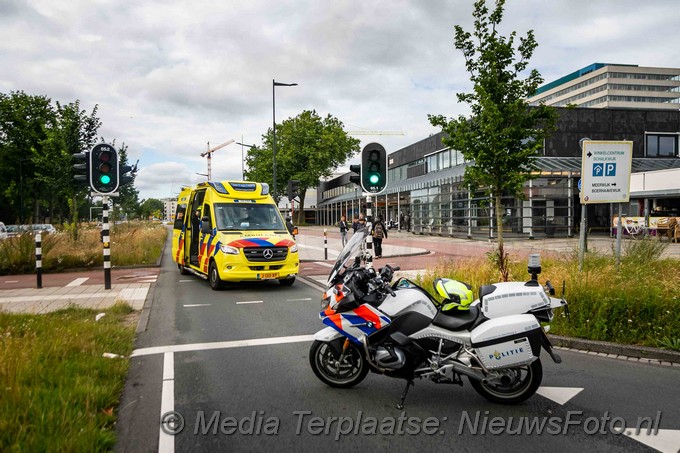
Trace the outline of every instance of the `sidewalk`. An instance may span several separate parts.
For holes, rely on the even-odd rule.
[[[139,311],[143,308],[151,283],[130,283],[128,284],[112,284],[110,290],[105,290],[103,285],[60,286],[37,288],[23,288],[0,291],[0,311],[15,313],[21,313],[42,314],[66,308],[71,305],[98,310],[108,308],[120,301],[126,302],[135,310]]]

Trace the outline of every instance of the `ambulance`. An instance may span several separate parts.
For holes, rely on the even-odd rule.
[[[179,194],[173,227],[172,252],[173,258],[182,274],[192,273],[209,281],[213,290],[224,288],[226,282],[277,280],[284,286],[292,286],[299,271],[299,260],[298,247],[289,233],[266,183],[235,181],[204,182],[192,187],[184,187]]]

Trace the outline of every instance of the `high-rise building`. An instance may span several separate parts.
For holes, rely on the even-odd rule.
[[[564,106],[573,105],[581,107],[604,108],[632,108],[680,110],[680,68],[670,68],[642,67],[634,65],[594,63],[538,88],[536,94],[528,99],[531,106],[541,103],[553,106]]]

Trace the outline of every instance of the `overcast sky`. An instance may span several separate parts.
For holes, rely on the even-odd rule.
[[[391,153],[439,131],[428,124],[427,114],[459,115],[469,110],[456,102],[455,93],[471,89],[461,54],[453,46],[454,24],[472,32],[472,0],[355,1],[291,0],[224,0],[220,1],[184,0],[0,0],[0,93],[21,90],[65,103],[79,99],[88,113],[97,104],[103,125],[99,133],[108,141],[126,142],[132,163],[138,159],[140,168],[136,182],[141,198],[174,196],[181,186],[205,179],[195,173],[206,173],[206,159],[200,156],[209,141],[212,147],[232,139],[258,145],[272,123],[272,80],[300,85],[276,88],[276,122],[314,108],[322,117],[330,113],[341,120],[348,131],[371,130],[400,132],[404,135],[356,135],[364,145],[377,140]],[[507,0],[502,33],[515,30],[522,36],[532,28],[539,44],[529,67],[538,69],[546,83],[595,62],[633,64],[643,66],[680,67],[679,0]],[[215,152],[212,161],[213,179],[241,179],[241,146],[232,144]]]

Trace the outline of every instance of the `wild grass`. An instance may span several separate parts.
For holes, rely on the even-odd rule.
[[[128,357],[132,350],[135,331],[128,318],[132,310],[127,304],[120,303],[107,310],[101,321],[95,321],[96,311],[77,308],[71,308],[43,315],[13,314],[0,312],[0,451],[107,451],[113,448],[115,441],[115,413],[123,387],[128,367]],[[125,357],[112,359],[102,357],[105,352],[118,354]]]
[[[680,260],[659,258],[666,246],[653,239],[629,241],[622,254],[621,262],[617,269],[615,256],[590,252],[586,254],[583,270],[579,273],[578,254],[574,252],[552,257],[542,257],[542,274],[538,276],[540,281],[551,280],[559,297],[562,293],[562,281],[567,285],[565,297],[569,304],[571,316],[569,321],[562,313],[558,313],[552,323],[552,333],[580,338],[662,347],[673,349],[680,345]],[[431,267],[421,279],[422,286],[433,293],[432,282],[436,277],[453,278],[471,284],[477,293],[480,285],[498,282],[498,270],[491,259],[477,258],[440,262]],[[510,274],[508,279],[520,281],[529,279],[526,260],[511,256],[509,264]]]
[[[73,269],[96,268],[103,266],[103,249],[99,227],[85,225],[81,228],[77,242],[65,231],[42,235],[43,272],[47,272]],[[113,226],[110,235],[111,261],[113,266],[153,264],[160,256],[167,234],[167,228],[161,224],[149,223],[126,223]],[[28,273],[35,271],[35,244],[33,234],[25,234],[0,241],[0,275]]]

